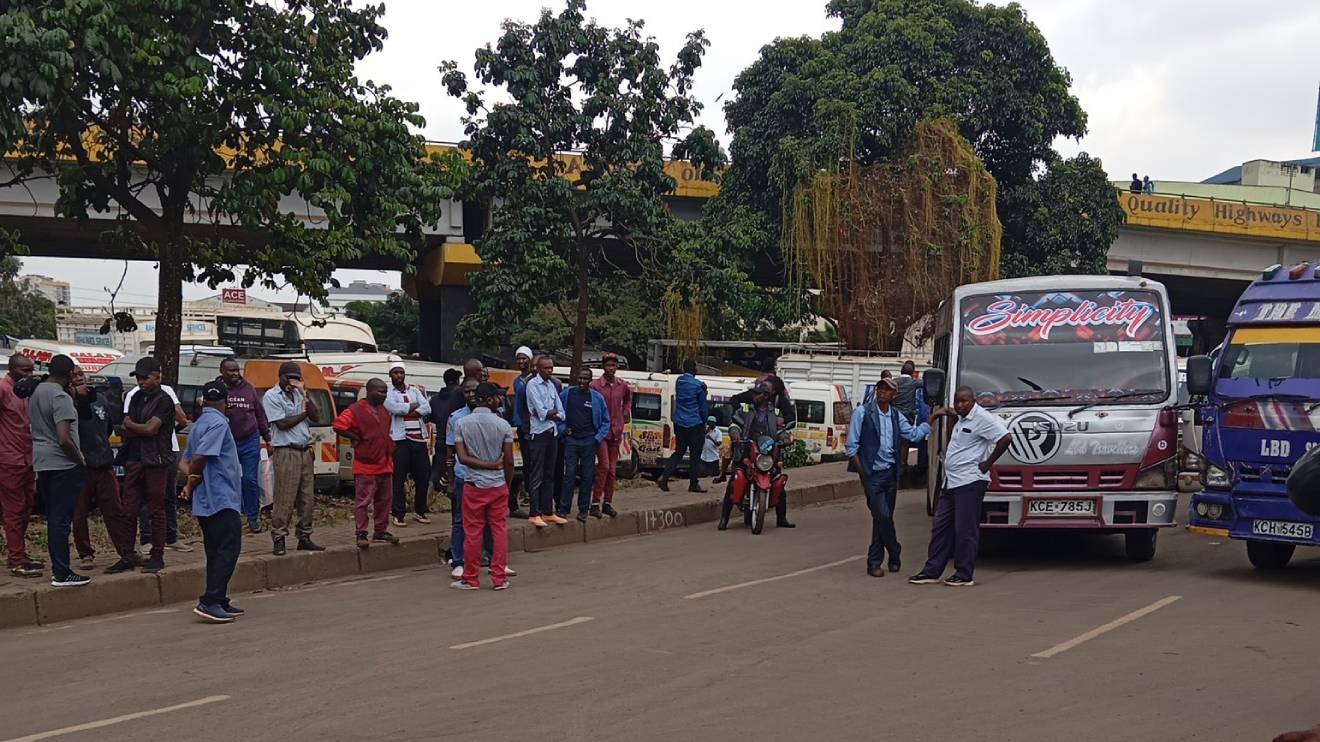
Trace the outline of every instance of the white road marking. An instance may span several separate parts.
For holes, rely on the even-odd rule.
[[[327,583],[325,587],[355,586],[370,583],[397,580],[406,575],[388,575],[386,576],[358,579],[353,579],[339,582]]]
[[[858,555],[821,565],[781,575],[735,584],[690,594],[683,597],[688,600],[697,599],[712,595],[790,578],[835,567],[865,558],[865,555]]]
[[[171,706],[132,713],[97,721],[76,725],[7,740],[3,742],[31,742],[105,727],[133,720],[229,700],[232,696],[226,695],[215,695]]]
[[[587,617],[576,617],[566,621],[499,636],[481,640],[449,646],[450,650],[461,650],[527,636],[548,631],[564,628],[592,621],[595,617]]]
[[[1182,596],[1172,595],[1139,609],[1041,652],[1032,654],[1033,658],[1047,659],[1069,650],[1081,644],[1143,617],[1179,600]]]

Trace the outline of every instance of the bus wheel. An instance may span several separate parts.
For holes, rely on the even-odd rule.
[[[1247,544],[1247,553],[1250,563],[1258,570],[1270,570],[1281,569],[1287,566],[1295,551],[1295,545],[1277,542],[1249,540]]]
[[[631,456],[627,464],[619,465],[616,469],[616,477],[622,479],[633,479],[638,476],[640,469],[640,455],[634,447],[631,452]]]
[[[1139,562],[1150,561],[1155,556],[1158,532],[1156,528],[1128,531],[1125,535],[1125,554],[1130,561]]]

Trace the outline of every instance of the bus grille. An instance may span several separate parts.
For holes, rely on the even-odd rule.
[[[1238,480],[1249,482],[1259,482],[1263,480],[1282,482],[1286,480],[1290,473],[1292,466],[1285,464],[1267,464],[1263,465],[1240,463],[1235,463],[1232,467]]]

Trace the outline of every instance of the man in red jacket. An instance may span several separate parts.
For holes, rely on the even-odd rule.
[[[396,544],[400,541],[387,531],[392,505],[392,490],[394,443],[391,437],[391,416],[384,406],[387,393],[386,383],[373,377],[365,386],[366,398],[356,402],[343,411],[332,423],[332,428],[340,435],[352,442],[354,451],[353,467],[355,496],[354,513],[357,547],[367,549],[372,541]],[[372,509],[374,524],[372,539],[368,540],[368,507]]]

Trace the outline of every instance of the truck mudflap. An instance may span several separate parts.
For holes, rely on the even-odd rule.
[[[983,503],[981,523],[983,528],[1086,529],[1107,531],[1170,527],[1174,525],[1178,493],[1173,490],[1163,491],[1123,491],[1098,493],[1093,491],[1033,493],[987,493]]]
[[[1204,491],[1193,496],[1188,507],[1188,530],[1203,535],[1250,541],[1263,541],[1312,546],[1320,545],[1320,520],[1304,514],[1285,496],[1260,495],[1256,496],[1242,495],[1235,496],[1228,492]]]

